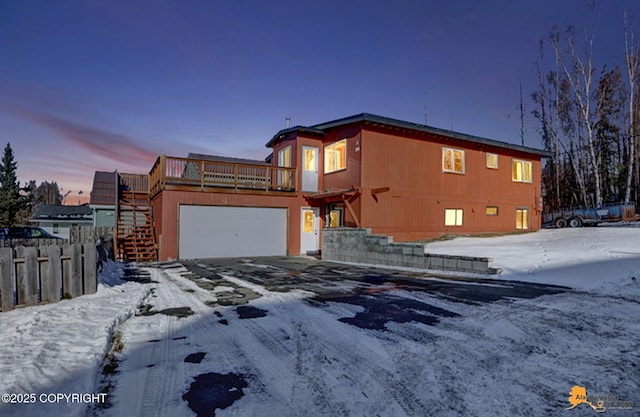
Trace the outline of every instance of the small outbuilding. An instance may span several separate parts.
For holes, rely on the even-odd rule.
[[[74,206],[64,205],[46,205],[42,204],[37,206],[30,220],[37,225],[55,236],[66,239],[69,239],[69,231],[71,226],[93,226],[93,211],[87,204]]]

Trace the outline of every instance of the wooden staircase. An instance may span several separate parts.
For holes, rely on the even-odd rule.
[[[148,175],[126,174],[117,174],[118,194],[117,219],[117,254],[119,260],[134,262],[152,262],[158,260],[158,252],[156,243],[152,209],[148,184]]]

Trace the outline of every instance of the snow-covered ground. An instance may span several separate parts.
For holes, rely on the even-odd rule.
[[[488,238],[480,238],[468,237],[430,243],[426,245],[426,252],[459,255],[488,257],[493,259],[492,266],[503,269],[501,278],[530,282],[563,285],[578,289],[592,289],[626,281],[635,276],[640,281],[640,227],[605,227],[566,229],[543,229],[535,233],[522,234]]]
[[[429,244],[426,251],[491,257],[503,273],[498,280],[524,280],[568,286],[576,289],[529,299],[509,299],[487,303],[466,303],[433,294],[392,287],[372,287],[372,295],[382,290],[393,297],[412,300],[455,313],[432,326],[417,322],[388,322],[384,329],[363,329],[342,321],[363,311],[362,307],[340,302],[308,302],[313,293],[302,291],[274,291],[238,275],[222,274],[211,289],[189,278],[184,267],[149,268],[151,283],[120,282],[118,264],[109,264],[96,294],[54,304],[0,313],[0,416],[196,416],[183,397],[198,376],[234,375],[237,385],[228,387],[226,395],[239,394],[229,407],[198,414],[222,416],[460,416],[509,416],[586,415],[593,412],[586,404],[567,412],[569,392],[574,385],[585,386],[589,395],[614,395],[637,404],[632,410],[607,410],[614,416],[638,415],[640,405],[640,229],[611,227],[555,230],[495,238],[464,238]],[[249,304],[265,314],[243,320],[235,306],[219,305],[219,297],[231,291],[253,296]],[[69,394],[97,394],[105,391],[109,407],[88,403],[91,398]],[[120,343],[108,361],[115,334]],[[168,314],[142,314],[163,311]]]

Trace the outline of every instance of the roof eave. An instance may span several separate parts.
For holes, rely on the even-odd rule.
[[[308,134],[321,136],[326,133],[322,130],[316,129],[312,127],[298,126],[293,127],[281,130],[274,135],[265,145],[267,147],[272,147],[280,140],[284,138],[287,134],[296,132],[297,133],[308,133]]]

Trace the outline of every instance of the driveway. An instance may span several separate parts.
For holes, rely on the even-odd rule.
[[[227,283],[225,277],[234,276],[274,292],[305,291],[312,294],[307,301],[318,307],[334,301],[360,307],[364,310],[354,318],[344,320],[364,328],[384,329],[387,322],[409,322],[414,321],[430,324],[436,324],[440,317],[456,317],[457,313],[432,305],[443,303],[475,305],[511,299],[528,299],[569,290],[565,287],[494,279],[472,278],[428,275],[420,273],[319,261],[308,257],[267,257],[249,259],[243,258],[217,259],[181,262],[193,274],[194,282],[206,288]],[[240,287],[240,292],[219,293],[218,304],[243,304],[260,296]]]
[[[110,388],[111,407],[95,415],[114,416],[125,414],[143,416],[197,415],[332,416],[421,416],[425,415],[536,416],[557,414],[570,405],[567,394],[575,384],[631,400],[638,391],[640,357],[638,353],[637,297],[573,291],[563,287],[467,278],[447,279],[415,273],[328,263],[305,257],[208,260],[159,265],[144,272],[151,293],[136,316],[120,326],[125,346],[116,373],[105,377],[101,384]]]

